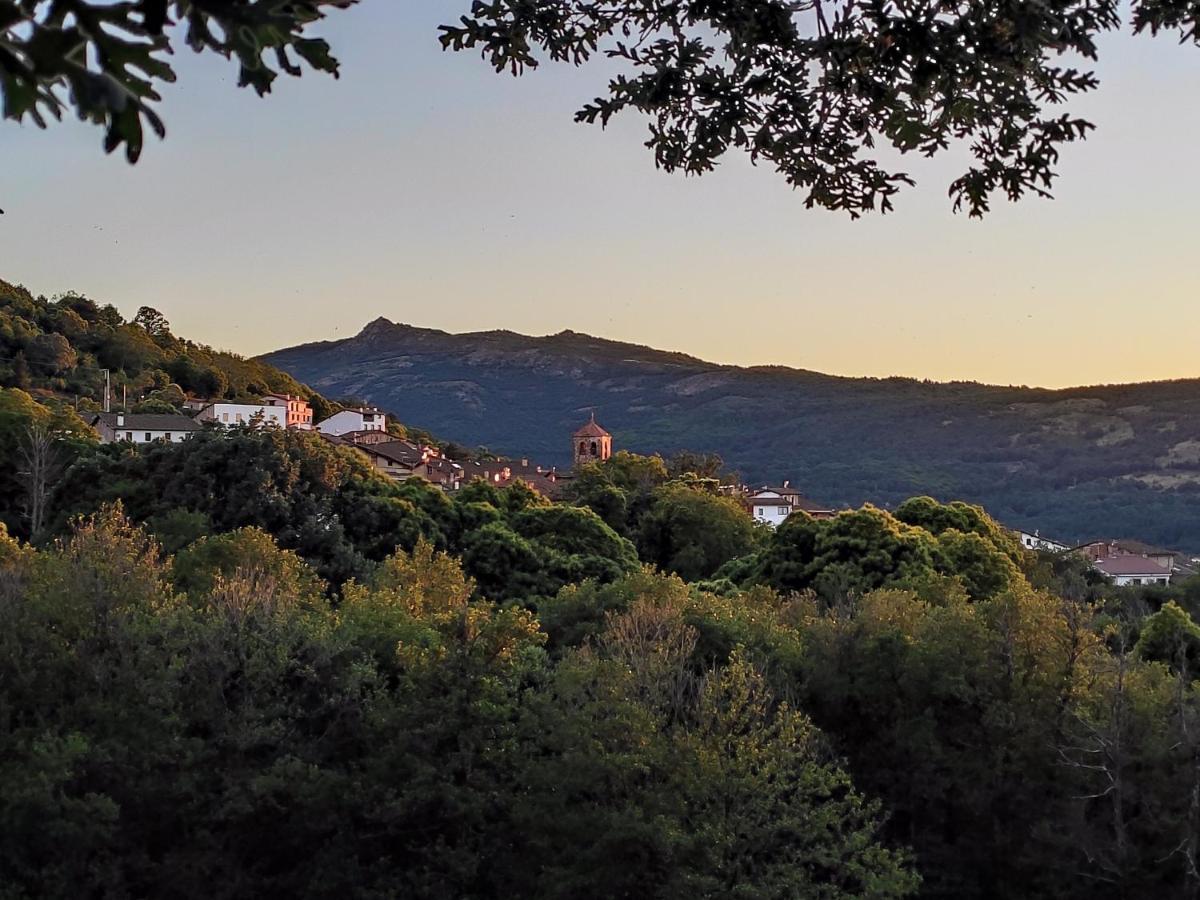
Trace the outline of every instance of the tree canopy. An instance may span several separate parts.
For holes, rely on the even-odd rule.
[[[1085,138],[1094,125],[1066,109],[1068,101],[1099,87],[1092,67],[1101,35],[1122,26],[1119,0],[891,3],[850,0],[604,0],[478,0],[459,20],[440,29],[445,49],[477,51],[496,71],[518,75],[547,61],[581,65],[601,56],[618,67],[605,92],[582,106],[576,120],[604,125],[620,112],[637,111],[649,121],[648,145],[661,169],[694,174],[708,172],[731,149],[774,167],[811,205],[858,214],[892,208],[896,194],[914,180],[892,162],[898,152],[932,156],[965,144],[973,161],[948,187],[956,209],[983,216],[996,197],[1049,196],[1063,145]],[[336,76],[339,68],[326,41],[310,36],[310,25],[357,0],[307,0],[285,4],[263,0],[153,0],[116,4],[100,0],[0,0],[0,83],[5,117],[42,124],[71,110],[104,128],[107,151],[123,146],[130,162],[139,158],[146,126],[161,136],[166,129],[156,109],[159,86],[176,78],[167,58],[178,43],[238,60],[240,84],[265,95],[280,73],[300,75],[301,63]],[[1127,23],[1136,34],[1173,34],[1186,43],[1200,41],[1200,3],[1195,0],[1134,0]]]
[[[358,0],[305,0],[283,3],[260,0],[141,0],[135,3],[112,3],[107,0],[0,0],[0,83],[5,117],[20,121],[28,117],[40,127],[70,111],[106,129],[104,146],[108,153],[124,145],[128,161],[135,162],[143,149],[145,128],[165,136],[165,125],[154,107],[161,84],[175,81],[175,72],[167,60],[179,42],[197,52],[210,51],[238,61],[240,86],[251,86],[262,96],[281,72],[299,76],[301,60],[314,69],[337,75],[339,69],[326,41],[306,34],[308,26],[324,17],[329,9],[350,7]]]
[[[1061,108],[1066,101],[1099,86],[1088,64],[1096,60],[1098,36],[1121,26],[1119,0],[907,2],[890,3],[850,0],[710,0],[664,4],[650,0],[542,2],[497,0],[473,4],[470,14],[441,30],[444,47],[477,50],[498,70],[518,74],[547,60],[581,64],[601,54],[620,66],[605,94],[585,104],[575,116],[581,122],[606,124],[615,114],[634,109],[649,119],[649,146],[660,168],[692,174],[707,172],[731,148],[774,166],[792,186],[807,192],[806,204],[858,214],[891,208],[895,194],[913,179],[887,162],[883,148],[932,156],[960,143],[967,143],[974,162],[948,189],[956,208],[980,217],[997,194],[1015,200],[1029,193],[1048,196],[1063,145],[1085,137],[1093,125]],[[1132,27],[1135,32],[1175,32],[1184,40],[1198,41],[1200,3],[1142,0],[1133,3]]]

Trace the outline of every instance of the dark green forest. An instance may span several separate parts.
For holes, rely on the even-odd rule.
[[[1132,538],[1200,554],[1200,384],[1197,380],[1054,390],[898,379],[846,378],[781,367],[742,368],[708,363],[693,357],[569,332],[538,338],[502,331],[458,335],[377,320],[353,338],[279,350],[263,358],[329,396],[358,395],[444,437],[558,465],[570,464],[568,436],[594,411],[620,447],[641,453],[717,452],[751,483],[790,481],[812,497],[837,509],[869,503],[891,508],[915,494],[979,503],[1007,526],[1037,531],[1074,545],[1099,538]]]
[[[362,454],[307,432],[249,428],[203,431],[180,443],[98,446],[75,411],[97,401],[85,367],[109,368],[115,384],[139,386],[138,404],[178,403],[173,365],[224,373],[226,397],[283,388],[328,401],[270,368],[181,341],[147,310],[128,322],[83,298],[29,299],[13,288],[4,340],[14,362],[0,396],[0,449],[6,456],[0,526],[0,897],[710,898],[1193,898],[1200,892],[1200,581],[1117,590],[1075,557],[1030,554],[980,506],[915,496],[885,510],[868,504],[821,521],[798,512],[776,531],[758,525],[721,487],[731,476],[712,454],[640,455],[626,451],[580,469],[557,504],[518,483],[503,490],[479,481],[451,494],[418,480],[396,483],[372,469]],[[36,373],[51,358],[32,349],[76,306],[87,328],[67,343],[75,364]],[[43,435],[53,459],[34,528],[35,481],[24,464],[32,435]],[[146,356],[117,366],[107,346],[121,339],[143,346]]]

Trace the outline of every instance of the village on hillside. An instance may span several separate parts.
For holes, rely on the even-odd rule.
[[[316,423],[308,400],[288,394],[266,394],[256,403],[192,399],[184,403],[185,414],[106,412],[93,414],[88,421],[103,443],[125,442],[135,444],[178,441],[206,428],[255,427],[314,431],[331,443],[352,448],[364,455],[375,469],[398,482],[419,478],[451,494],[478,480],[502,488],[519,482],[550,500],[558,502],[580,466],[607,461],[614,453],[613,435],[596,421],[595,415],[569,436],[573,466],[565,471],[524,458],[451,458],[433,443],[413,441],[389,432],[387,414],[379,408],[363,406],[344,409]],[[1172,580],[1200,572],[1200,559],[1134,539],[1104,538],[1074,545],[1022,530],[1013,530],[1024,548],[1031,551],[1085,558],[1092,569],[1118,586],[1169,585]],[[807,498],[787,480],[778,485],[751,486],[736,480],[718,485],[719,492],[738,500],[755,521],[773,529],[798,512],[819,519],[832,518],[838,510]]]

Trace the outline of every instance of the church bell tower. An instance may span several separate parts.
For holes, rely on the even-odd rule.
[[[612,435],[597,423],[593,412],[589,422],[575,432],[572,437],[573,459],[576,467],[592,462],[601,462],[610,458],[612,454]]]

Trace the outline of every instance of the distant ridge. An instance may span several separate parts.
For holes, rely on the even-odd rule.
[[[396,323],[381,316],[350,338],[306,344],[266,354],[266,360],[330,397],[357,396],[394,411],[401,419],[454,440],[559,464],[568,463],[567,436],[592,407],[621,448],[669,453],[683,448],[717,452],[754,482],[790,478],[816,498],[836,504],[892,504],[917,492],[984,503],[995,516],[1017,527],[1035,528],[1069,542],[1099,536],[1129,536],[1200,552],[1200,379],[1060,389],[994,386],[967,382],[936,383],[909,378],[850,378],[779,366],[740,367],[707,362],[689,355],[567,331],[539,337],[501,330],[460,334]]]

